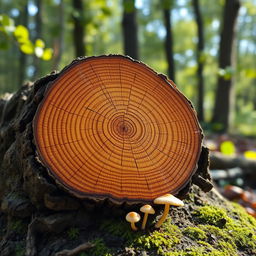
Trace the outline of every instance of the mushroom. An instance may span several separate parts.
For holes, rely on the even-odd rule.
[[[144,213],[144,216],[142,224],[142,230],[146,229],[145,228],[148,216],[148,214],[155,214],[155,211],[151,205],[145,205],[141,207],[140,210],[140,211]]]
[[[140,215],[138,213],[134,212],[129,212],[126,216],[126,220],[131,223],[131,226],[132,230],[136,231],[137,229],[137,227],[135,225],[136,222],[140,221]]]
[[[171,194],[167,194],[162,196],[161,196],[155,199],[154,202],[156,204],[164,204],[165,206],[163,214],[156,224],[155,225],[156,228],[159,228],[162,224],[166,218],[169,211],[170,205],[177,206],[184,206],[184,203],[182,201]]]

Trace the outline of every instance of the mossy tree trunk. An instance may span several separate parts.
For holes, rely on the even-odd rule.
[[[18,92],[9,97],[0,100],[0,202],[1,206],[0,217],[0,244],[1,256],[16,255],[27,255],[31,256],[36,255],[41,256],[54,255],[68,246],[72,248],[87,241],[93,240],[97,229],[97,235],[104,238],[104,234],[100,231],[97,217],[100,219],[106,219],[115,217],[118,220],[123,218],[129,209],[137,209],[138,205],[129,206],[125,204],[118,206],[114,205],[107,201],[103,201],[97,203],[90,200],[84,200],[76,198],[63,191],[49,175],[46,169],[40,162],[37,156],[36,149],[33,140],[33,131],[32,122],[38,106],[44,97],[44,93],[48,85],[58,77],[58,73],[53,73],[31,84],[27,84],[21,88]],[[208,150],[203,148],[198,164],[198,169],[192,178],[191,182],[180,192],[179,196],[184,198],[193,183],[196,184],[204,190],[209,191],[212,187],[208,170]],[[72,237],[78,236],[76,233],[77,228],[84,234],[74,241]],[[68,235],[59,235],[69,231]],[[48,239],[50,233],[52,241]],[[109,242],[115,245],[115,241]],[[20,250],[24,254],[18,254]]]

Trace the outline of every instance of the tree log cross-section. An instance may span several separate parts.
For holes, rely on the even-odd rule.
[[[33,120],[33,133],[39,159],[59,185],[73,195],[80,198],[90,198],[95,200],[108,199],[116,203],[132,203],[151,202],[157,197],[167,193],[176,194],[189,184],[194,173],[196,172],[201,151],[202,133],[194,109],[186,97],[179,91],[175,85],[164,76],[158,74],[144,64],[120,55],[111,55],[78,59],[62,71],[57,78],[50,82]]]

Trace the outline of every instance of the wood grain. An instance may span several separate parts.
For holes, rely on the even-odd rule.
[[[190,103],[174,85],[162,75],[158,74],[144,64],[140,63],[119,55],[112,55],[87,58],[77,62],[62,71],[58,78],[52,83],[37,111],[34,121],[34,135],[39,156],[43,163],[60,184],[77,196],[103,199],[108,198],[120,202],[152,201],[157,197],[166,193],[177,193],[190,179],[195,169],[200,154],[202,134],[194,111]]]

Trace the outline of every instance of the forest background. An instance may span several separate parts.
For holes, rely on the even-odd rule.
[[[256,136],[256,32],[256,0],[176,0],[92,0],[0,0],[0,95],[16,91],[27,81],[33,81],[45,75],[54,70],[60,70],[78,56],[85,56],[108,54],[126,54],[147,64],[158,72],[165,74],[178,85],[179,89],[192,101],[198,113],[199,119],[204,130],[211,132],[226,132],[251,136]]]

